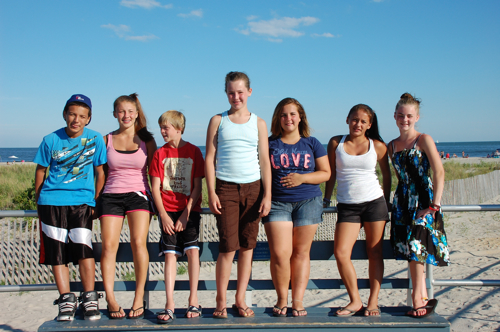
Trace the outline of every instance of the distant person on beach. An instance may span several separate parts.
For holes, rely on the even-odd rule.
[[[239,250],[238,260],[237,289],[233,308],[240,317],[251,317],[256,314],[245,304],[245,295],[251,272],[253,252],[256,245],[260,219],[268,214],[271,207],[271,170],[269,158],[269,151],[266,122],[249,111],[246,103],[252,92],[248,76],[241,72],[231,72],[226,75],[225,90],[230,106],[229,110],[212,117],[208,126],[206,146],[206,179],[210,210],[215,214],[220,240],[216,271],[217,297],[213,318],[227,318],[226,297],[233,259],[236,251]]]
[[[147,171],[157,147],[153,136],[147,129],[146,118],[136,93],[121,96],[114,101],[113,108],[113,116],[118,120],[119,128],[103,137],[107,147],[107,154],[106,181],[101,199],[99,213],[100,219],[102,244],[101,267],[108,311],[110,319],[121,319],[125,318],[125,313],[116,300],[114,293],[114,280],[116,268],[116,257],[125,216],[127,217],[130,233],[130,240],[133,256],[136,286],[134,300],[128,317],[132,319],[142,318],[144,314],[144,290],[149,262],[149,257],[147,249],[147,239],[151,215],[154,211],[150,195],[150,190],[147,175]]]
[[[331,170],[331,177],[326,184],[325,193],[325,206],[329,205],[331,196],[336,182],[338,182],[337,193],[337,204],[338,218],[335,230],[334,252],[339,272],[350,298],[350,303],[336,312],[337,316],[351,316],[364,309],[357,285],[357,277],[351,258],[353,247],[357,239],[360,229],[364,226],[366,237],[366,247],[369,264],[370,294],[364,316],[380,316],[378,297],[382,281],[384,268],[383,255],[383,239],[385,224],[389,220],[388,209],[391,187],[391,177],[386,147],[379,133],[377,117],[375,113],[368,105],[358,104],[351,108],[346,121],[349,126],[349,135],[337,136],[331,138],[328,145],[328,153]],[[379,164],[383,178],[383,190],[376,175],[377,163]]]
[[[171,109],[161,115],[158,122],[165,145],[155,152],[149,172],[154,200],[157,207],[161,232],[160,245],[160,254],[165,256],[164,272],[166,293],[166,301],[165,310],[157,313],[157,320],[159,324],[171,323],[175,318],[174,288],[177,270],[177,258],[187,254],[190,292],[186,317],[191,318],[200,317],[202,313],[202,308],[199,304],[197,292],[200,268],[199,247],[198,242],[201,216],[202,186],[202,180],[204,176],[204,162],[202,154],[198,147],[182,139],[186,123],[186,119],[182,113]]]
[[[441,159],[444,159],[445,158],[444,151],[441,151],[440,154]]]
[[[406,314],[417,318],[427,316],[433,312],[438,302],[434,299],[428,300],[425,281],[424,263],[440,266],[447,266],[450,262],[449,253],[441,208],[441,201],[445,179],[444,169],[431,136],[417,132],[414,126],[419,119],[419,110],[420,100],[415,98],[410,93],[404,93],[396,105],[394,117],[401,135],[388,144],[389,153],[399,181],[394,196],[391,218],[391,241],[396,259],[409,261],[410,270],[413,289],[412,293],[413,309]],[[432,169],[432,180],[430,174]]]
[[[448,153],[446,153],[446,159],[449,159],[450,158],[450,154]]]
[[[453,153],[453,158],[457,158],[457,157],[456,153]]]
[[[271,130],[272,135],[269,139],[269,153],[272,166],[272,196],[271,211],[262,219],[267,235],[271,257],[270,266],[272,278],[277,295],[277,302],[273,309],[273,316],[282,317],[287,316],[288,294],[289,285],[291,279],[292,297],[292,316],[306,316],[307,312],[304,307],[303,300],[310,273],[310,248],[319,223],[322,222],[323,207],[321,198],[322,194],[319,184],[328,180],[330,176],[330,170],[326,150],[316,138],[310,136],[310,129],[303,106],[294,98],[285,98],[279,102],[275,109],[272,119]]]
[[[462,158],[465,158],[465,153],[466,152],[462,151]]]
[[[62,114],[67,126],[44,137],[33,160],[36,164],[35,187],[38,214],[41,232],[40,245],[40,264],[51,265],[54,278],[60,297],[53,303],[59,305],[58,321],[73,321],[79,300],[82,302],[84,319],[94,320],[101,319],[98,304],[99,294],[94,290],[95,270],[95,263],[92,244],[92,230],[95,206],[104,184],[104,175],[103,166],[106,162],[106,152],[104,143],[100,134],[87,128],[92,116],[92,104],[89,98],[81,94],[75,94],[67,101]],[[70,292],[70,279],[68,266],[70,262],[79,266],[79,271],[84,291],[79,299]]]

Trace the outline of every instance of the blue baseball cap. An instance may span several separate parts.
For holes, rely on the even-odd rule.
[[[90,98],[82,94],[75,94],[70,97],[70,99],[66,102],[65,109],[70,103],[75,102],[80,102],[86,104],[92,111],[92,104]]]

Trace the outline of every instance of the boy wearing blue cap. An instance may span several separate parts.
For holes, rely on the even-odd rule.
[[[94,290],[95,272],[95,263],[92,246],[92,229],[96,199],[100,195],[105,180],[103,166],[106,162],[106,151],[102,135],[86,128],[91,119],[92,105],[89,98],[81,94],[75,94],[68,100],[63,111],[63,117],[66,122],[66,126],[44,137],[39,147],[34,160],[37,165],[35,179],[36,200],[41,233],[40,242],[40,264],[52,266],[52,271],[60,296],[54,303],[59,305],[58,321],[73,321],[78,304],[77,297],[70,291],[68,263],[79,264],[79,271],[84,290],[79,299],[82,303],[85,319],[95,320],[100,318],[98,304],[99,294]]]

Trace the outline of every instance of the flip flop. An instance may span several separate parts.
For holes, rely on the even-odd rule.
[[[375,316],[379,316],[381,315],[380,308],[379,309],[378,305],[376,309],[370,309],[366,308],[365,311],[364,316],[368,317]],[[376,313],[377,314],[372,314],[372,313]]]
[[[170,309],[166,309],[162,311],[161,311],[156,314],[157,316],[157,323],[160,324],[168,324],[172,322],[175,318],[175,316],[172,310]],[[160,319],[159,316],[168,316],[168,318],[166,319]]]
[[[304,309],[299,310],[295,309],[292,309],[292,317],[303,317],[307,316],[307,311]],[[306,314],[303,314],[304,313]],[[294,315],[295,314],[297,315]]]
[[[108,314],[109,312],[109,317],[110,319],[119,320],[124,319],[126,317],[126,313],[124,316],[112,316],[112,314],[121,314],[122,308],[123,307],[118,307],[120,308],[116,311],[114,311],[110,310],[109,306],[107,306]]]
[[[432,299],[428,301],[426,305],[418,308],[413,308],[407,313],[404,315],[409,316],[415,318],[423,318],[428,316],[434,313],[436,306],[437,308],[438,300],[436,299]],[[426,314],[418,316],[417,314],[419,310],[426,310]]]
[[[224,308],[220,310],[215,309],[213,313],[213,318],[218,319],[226,319],[228,318],[227,314],[227,310],[228,309]]]
[[[342,307],[337,311],[335,315],[338,317],[347,317],[352,316],[361,311],[362,309],[363,311],[363,306],[358,310],[353,310],[349,309],[346,307]],[[337,314],[342,311],[346,311],[350,312],[347,314],[342,314],[344,315]]]
[[[238,312],[238,316],[246,318],[254,317],[255,316],[255,312],[249,313],[246,311],[250,309],[249,307],[245,308],[239,307],[235,305],[237,304],[233,304],[232,309]],[[244,312],[245,314],[246,315],[241,315],[240,310]]]
[[[190,305],[187,310],[185,316],[185,318],[197,318],[202,316],[202,309],[201,305],[198,307]],[[188,317],[187,313],[199,314],[196,316],[192,317]]]
[[[283,310],[287,309],[287,306],[285,306],[281,308],[276,305],[273,308],[273,316],[276,317],[285,317],[287,316],[286,312],[285,314],[283,314]]]
[[[142,319],[144,317],[145,313],[146,301],[143,301],[143,306],[136,309],[131,308],[128,317],[128,319]],[[137,316],[130,316],[130,313],[134,314],[136,312],[142,309],[143,310],[141,314]]]

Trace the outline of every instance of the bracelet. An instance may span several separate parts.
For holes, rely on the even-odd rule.
[[[332,202],[330,199],[324,198],[323,201],[323,203],[327,205],[328,206],[330,206]]]
[[[429,208],[428,209],[432,211],[435,211],[436,212],[440,210],[435,208],[432,206],[433,205],[429,206]]]
[[[429,205],[431,206],[435,209],[439,210],[441,207],[442,206],[432,203]]]

